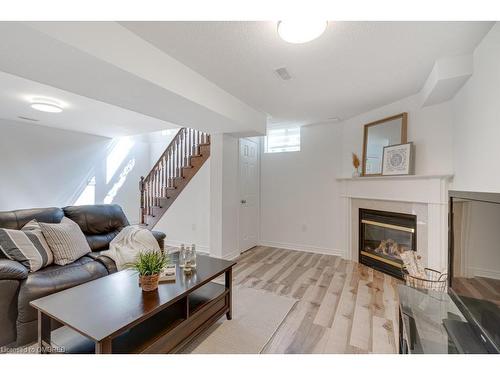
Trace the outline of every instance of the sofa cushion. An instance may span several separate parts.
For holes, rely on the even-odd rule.
[[[0,333],[0,347],[12,343],[16,340],[16,326],[11,322],[15,322],[17,314],[17,294],[19,286],[19,280],[0,280]]]
[[[37,272],[29,274],[27,278],[21,282],[18,301],[18,321],[22,322],[26,322],[37,319],[36,310],[28,305],[31,301],[87,282],[108,275],[108,273],[104,265],[90,257],[85,256],[72,263],[64,266],[54,265],[49,266]]]
[[[70,263],[91,252],[91,250],[85,237],[78,224],[67,218],[65,216],[59,224],[40,223],[44,235],[54,255],[54,263],[58,265],[65,265]]]
[[[83,205],[81,206],[69,206],[63,208],[65,216],[76,222],[80,227],[85,235],[92,251],[101,251],[109,248],[110,241],[125,227],[130,225],[122,209],[119,205]]]
[[[50,223],[59,223],[64,215],[63,209],[53,207],[51,208],[42,208],[26,209],[0,212],[0,228],[15,229],[19,230],[30,221],[34,219],[41,222]]]

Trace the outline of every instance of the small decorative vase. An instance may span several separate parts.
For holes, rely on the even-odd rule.
[[[160,274],[158,274],[154,275],[140,276],[140,281],[142,290],[146,292],[156,290],[158,287]]]
[[[352,176],[355,177],[360,177],[360,173],[359,168],[358,168],[354,170]]]

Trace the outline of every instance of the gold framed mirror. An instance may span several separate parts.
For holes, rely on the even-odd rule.
[[[363,151],[362,168],[362,176],[377,176],[382,175],[382,170],[383,148],[388,146],[407,143],[407,122],[408,114],[405,112],[369,123],[364,125]]]

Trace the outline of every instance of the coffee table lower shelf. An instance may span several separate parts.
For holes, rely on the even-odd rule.
[[[113,339],[112,344],[112,354],[141,353],[174,353],[181,350],[198,335],[224,315],[230,311],[230,299],[229,290],[223,285],[211,282],[188,294],[186,298],[181,299],[150,318]],[[87,338],[70,328],[64,326],[53,331],[51,336],[52,347],[61,348],[64,353],[95,353],[95,342]]]

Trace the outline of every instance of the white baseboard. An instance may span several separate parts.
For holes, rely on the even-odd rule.
[[[469,277],[482,277],[500,280],[500,273],[498,270],[494,270],[482,268],[474,267],[468,267],[467,273]]]
[[[240,256],[240,252],[239,251],[235,251],[222,257],[222,259],[229,260],[233,260]]]
[[[189,246],[191,245],[191,243],[186,241],[167,240],[166,242],[165,240],[165,245],[170,246],[176,247],[180,247],[182,243],[183,244]],[[207,246],[197,245],[196,243],[196,252],[199,253],[209,255],[209,247]]]
[[[260,246],[275,247],[290,250],[294,250],[308,252],[312,253],[330,255],[339,256],[345,258],[346,252],[342,250],[338,249],[327,248],[307,245],[288,243],[277,242],[271,241],[260,241]]]

